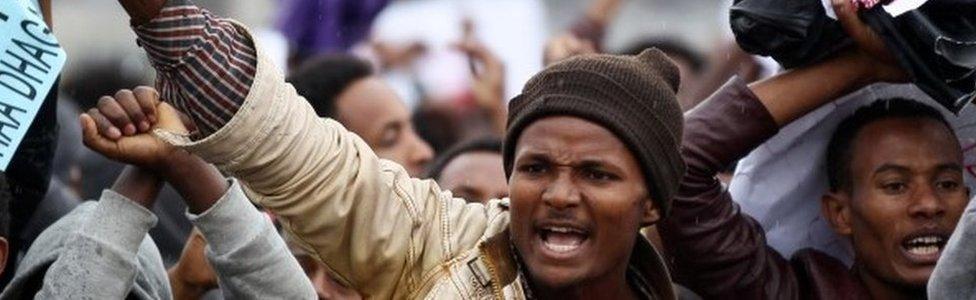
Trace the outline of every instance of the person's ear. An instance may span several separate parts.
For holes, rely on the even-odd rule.
[[[9,250],[9,244],[6,238],[4,238],[0,237],[0,274],[3,274],[7,261]]]
[[[841,192],[829,192],[822,196],[821,203],[821,209],[823,217],[826,219],[835,232],[841,235],[848,236],[852,234],[850,198],[848,194]]]
[[[645,227],[656,224],[661,218],[660,211],[657,206],[656,202],[649,198],[642,201],[641,218],[641,227]]]

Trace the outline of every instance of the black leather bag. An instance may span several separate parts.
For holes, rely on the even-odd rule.
[[[887,13],[880,5],[861,12],[862,19],[880,34],[899,62],[911,75],[915,84],[950,111],[957,113],[976,97],[976,0],[930,0],[920,7],[895,17]],[[852,41],[847,37],[839,23],[828,16],[819,0],[736,0],[730,12],[730,21],[738,43],[747,52],[758,55],[771,56],[786,68],[792,68],[816,62],[850,45]]]

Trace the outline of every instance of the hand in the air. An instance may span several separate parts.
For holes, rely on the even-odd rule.
[[[853,1],[849,0],[832,0],[832,5],[839,21],[842,25],[845,31],[856,43],[859,49],[859,56],[870,65],[876,80],[888,82],[903,82],[911,79],[888,49],[880,35],[860,19],[858,13],[859,9],[857,4]]]
[[[463,39],[454,45],[454,48],[464,53],[471,60],[472,66],[471,66],[474,79],[472,86],[472,90],[478,105],[483,108],[490,110],[496,110],[504,107],[505,101],[504,97],[505,85],[505,67],[501,60],[479,40],[474,36],[471,21],[465,21],[465,34]]]
[[[185,133],[189,132],[181,120],[178,112],[171,106],[160,101],[159,95],[153,88],[139,87],[133,90],[121,90],[112,97],[106,96],[100,99],[97,106],[80,116],[84,144],[91,149],[113,160],[146,168],[152,170],[159,171],[166,166],[166,161],[178,152],[177,149],[157,138],[151,133],[152,129],[160,128],[177,133]]]
[[[566,33],[559,36],[553,37],[546,43],[544,51],[544,65],[548,66],[553,63],[575,56],[585,54],[590,54],[597,53],[595,45],[588,41],[579,38],[570,33]]]

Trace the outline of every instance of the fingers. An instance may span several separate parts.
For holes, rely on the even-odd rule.
[[[126,112],[116,100],[111,97],[105,96],[99,99],[97,106],[98,111],[116,128],[120,129],[124,135],[131,135],[136,133],[136,127],[133,125],[131,120]]]
[[[133,90],[122,89],[113,96],[105,96],[100,98],[95,108],[88,112],[100,134],[111,140],[116,140],[124,136],[129,136],[149,131],[158,120],[156,108],[160,102],[158,92],[148,87],[138,87]]]
[[[483,44],[475,39],[469,38],[454,45],[454,48],[464,53],[474,61],[478,62],[483,66],[483,70],[480,72],[475,72],[475,75],[488,75],[494,77],[500,76],[498,74],[504,72],[504,66],[498,57]]]
[[[99,125],[96,124],[97,122],[93,116],[88,113],[84,113],[80,115],[79,119],[81,126],[83,137],[83,143],[92,150],[107,156],[111,156],[114,154],[113,149],[115,149],[115,144],[100,133]],[[117,128],[115,133],[118,135]]]
[[[117,140],[122,137],[122,133],[111,121],[101,114],[100,110],[96,108],[92,108],[86,113],[93,121],[93,128],[96,128],[97,130],[96,134],[105,136],[107,138],[113,140]]]
[[[134,126],[133,128],[138,129],[138,132],[146,132],[150,127],[148,120],[143,111],[133,91],[123,89],[117,92],[115,96],[115,100],[122,108]],[[124,130],[123,130],[127,135],[131,135]]]
[[[134,94],[139,106],[151,124],[155,124],[158,120],[156,116],[156,108],[160,101],[159,93],[153,88],[144,86],[140,86],[132,90]]]
[[[858,8],[852,0],[832,0],[832,6],[839,21],[847,34],[858,43],[858,45],[866,50],[870,53],[886,53],[885,47],[879,36],[866,24],[861,20],[858,14]]]

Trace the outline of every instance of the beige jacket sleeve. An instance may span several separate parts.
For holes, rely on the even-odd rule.
[[[167,132],[156,131],[159,137],[200,156],[244,183],[249,199],[279,215],[286,227],[306,249],[316,254],[333,272],[339,281],[372,298],[387,299],[421,296],[439,272],[445,272],[441,265],[474,246],[484,234],[489,220],[484,205],[468,205],[442,191],[431,181],[410,178],[403,168],[392,162],[379,159],[363,140],[333,120],[319,118],[308,103],[287,83],[258,46],[258,64],[254,82],[242,107],[226,125],[210,136],[196,141]]]

